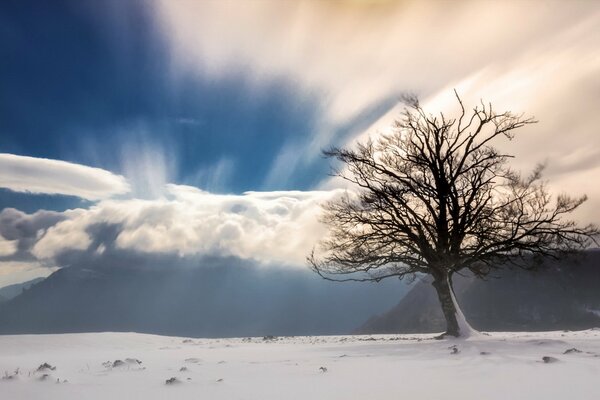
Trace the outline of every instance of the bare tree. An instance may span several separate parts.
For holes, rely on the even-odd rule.
[[[509,265],[527,269],[536,269],[544,257],[558,258],[564,253],[584,249],[594,243],[599,230],[593,225],[579,227],[575,222],[564,218],[586,200],[586,196],[574,198],[566,195],[550,196],[542,177],[543,165],[538,166],[530,176],[523,177],[508,166],[509,156],[492,147],[491,142],[504,137],[512,140],[514,131],[537,121],[509,112],[496,113],[491,104],[481,103],[470,112],[466,111],[460,97],[456,94],[461,111],[457,118],[447,118],[444,114],[432,115],[423,110],[415,97],[407,99],[407,107],[394,125],[393,133],[357,144],[355,148],[332,148],[323,154],[341,161],[342,168],[333,171],[333,175],[350,182],[352,189],[339,198],[324,205],[323,221],[329,228],[328,235],[308,258],[311,268],[325,279],[341,281],[379,281],[387,277],[412,278],[419,274],[431,275],[447,325],[446,336],[468,336],[470,328],[456,302],[452,287],[452,275],[468,270],[478,277],[484,277],[496,268]]]

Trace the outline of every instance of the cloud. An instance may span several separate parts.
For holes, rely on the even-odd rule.
[[[61,249],[78,250],[86,250],[92,242],[91,238],[79,224],[85,221],[78,220],[77,217],[85,212],[78,210],[79,212],[70,214],[72,219],[67,219],[51,227],[44,233],[42,237],[33,247],[31,252],[39,259],[49,259],[55,256]]]
[[[27,214],[13,208],[5,208],[0,213],[0,243],[5,242],[0,247],[4,247],[5,251],[0,253],[0,260],[10,260],[15,261],[30,260],[34,258],[30,252],[32,247],[47,229],[68,218],[72,211],[68,211],[61,213],[52,211],[40,210],[32,214]]]
[[[7,240],[1,236],[0,237],[0,257],[12,256],[13,255],[17,252],[17,246],[18,242],[15,240]]]
[[[166,163],[154,146],[141,146],[136,158],[134,148],[126,148],[126,153],[132,155],[126,174],[136,184],[129,197],[105,198],[130,188],[124,178],[103,170],[60,161],[40,159],[5,154],[0,156],[0,165],[13,172],[11,188],[30,192],[63,193],[99,200],[88,208],[79,208],[58,212],[41,210],[30,215],[13,208],[6,208],[0,212],[0,261],[13,262],[40,262],[44,265],[63,266],[76,262],[77,254],[99,259],[107,254],[165,254],[183,257],[233,257],[261,262],[291,265],[304,265],[304,259],[324,230],[318,220],[319,204],[336,195],[336,191],[311,191],[248,192],[241,195],[223,195],[201,190],[196,187],[164,183],[168,178]],[[226,159],[213,170],[207,171],[202,180],[214,186],[232,171],[231,162]]]
[[[117,175],[105,170],[57,160],[30,157],[4,153],[0,155],[0,187],[20,192],[68,195],[94,201],[129,192],[129,186],[124,177]]]
[[[586,1],[502,2],[365,2],[349,1],[329,2],[307,1],[292,2],[270,1],[253,2],[209,1],[204,2],[159,0],[155,4],[155,14],[169,43],[175,69],[178,73],[220,77],[242,69],[257,88],[274,77],[284,77],[297,85],[299,98],[304,93],[318,93],[323,116],[312,137],[283,146],[275,160],[266,181],[270,186],[284,181],[320,154],[320,149],[340,140],[356,139],[356,135],[340,138],[334,134],[342,124],[384,99],[394,99],[400,91],[417,92],[432,111],[445,110],[451,100],[452,88],[458,88],[467,101],[485,99],[498,107],[535,115],[542,122],[515,143],[518,167],[527,168],[538,160],[550,159],[549,175],[577,166],[566,158],[576,158],[579,150],[597,142],[596,134],[600,116],[593,109],[598,103],[600,64],[600,42],[596,39],[600,32],[600,11],[594,3]],[[587,163],[576,164],[587,170],[595,168],[594,154],[587,154]],[[597,195],[595,189],[584,187],[585,191]]]
[[[168,194],[165,198],[151,200],[135,199],[122,199],[104,200],[86,209],[70,210],[62,214],[64,219],[45,230],[32,247],[31,253],[39,260],[47,260],[51,263],[68,253],[83,252],[90,256],[102,257],[111,252],[128,251],[144,254],[173,254],[183,257],[209,256],[238,258],[287,265],[304,265],[306,256],[324,233],[324,228],[319,222],[320,204],[338,194],[337,191],[291,192],[248,192],[241,195],[216,195],[190,186],[168,184],[165,190]],[[107,227],[113,227],[111,233],[107,235]]]

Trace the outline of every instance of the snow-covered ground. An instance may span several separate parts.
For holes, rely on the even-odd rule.
[[[345,336],[233,339],[191,339],[131,333],[107,333],[0,336],[0,372],[4,377],[0,382],[0,399],[188,399],[487,399],[600,399],[600,329],[576,332],[518,333],[496,333],[463,341],[431,340],[432,335]],[[177,378],[173,384],[164,383],[172,377]],[[43,362],[50,365],[36,371]]]

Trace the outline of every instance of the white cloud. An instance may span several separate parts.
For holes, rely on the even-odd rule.
[[[114,244],[119,250],[131,250],[142,253],[166,253],[184,256],[232,256],[268,263],[277,263],[289,265],[304,265],[306,256],[325,231],[318,221],[319,204],[336,195],[337,191],[296,192],[249,192],[242,195],[216,195],[193,187],[171,184],[166,187],[167,198],[148,200],[135,199],[102,201],[87,209],[70,210],[65,213],[66,219],[49,228],[34,246],[32,253],[41,260],[53,259],[65,251],[86,250],[97,238],[92,237],[90,228],[98,224],[119,225],[119,231]],[[99,255],[106,251],[105,243],[102,250],[90,249]]]
[[[33,247],[31,251],[33,255],[40,259],[46,259],[51,258],[57,254],[59,249],[84,250],[88,248],[91,243],[91,239],[85,229],[88,226],[83,226],[82,222],[90,220],[85,217],[86,212],[82,209],[65,211],[67,219],[58,223],[50,228],[45,232]]]
[[[30,157],[4,153],[0,155],[0,187],[20,192],[69,195],[83,198],[89,200],[98,200],[129,192],[129,185],[123,177],[102,169],[56,160]]]
[[[17,251],[18,241],[16,240],[8,240],[3,237],[0,234],[0,257],[4,257],[14,255]]]

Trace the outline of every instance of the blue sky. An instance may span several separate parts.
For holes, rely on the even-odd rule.
[[[169,178],[174,182],[191,184],[222,192],[236,192],[292,188],[305,189],[313,185],[327,171],[325,162],[318,158],[285,182],[264,182],[277,153],[285,144],[303,141],[314,129],[320,114],[318,96],[302,93],[288,80],[274,78],[258,91],[250,88],[242,68],[219,79],[194,76],[172,76],[165,40],[158,35],[156,24],[143,2],[58,1],[51,2],[8,1],[0,9],[3,33],[0,48],[3,60],[0,71],[3,77],[0,110],[3,132],[0,143],[3,152],[62,160],[103,168],[118,173],[124,173],[119,147],[160,148],[171,163]],[[3,193],[2,206],[22,205],[25,196]],[[201,172],[220,165],[226,169],[217,183]],[[57,199],[45,199],[59,207]],[[29,209],[39,206],[34,201]],[[66,199],[65,204],[74,204]]]
[[[405,92],[417,93],[432,112],[451,110],[452,89],[457,88],[466,102],[488,100],[501,107],[534,115],[541,121],[507,150],[516,155],[515,166],[526,170],[539,161],[549,160],[548,176],[558,189],[587,193],[592,198],[580,217],[597,222],[600,190],[590,183],[600,171],[600,147],[597,139],[600,63],[600,9],[592,2],[553,2],[457,3],[394,1],[286,2],[86,0],[54,1],[4,0],[0,6],[0,225],[0,281],[12,282],[65,265],[61,254],[75,251],[83,257],[102,257],[105,251],[167,252],[184,256],[213,255],[233,256],[264,263],[303,265],[303,258],[323,232],[317,221],[320,202],[335,195],[340,185],[328,178],[329,162],[320,156],[321,148],[346,144],[386,131],[399,111],[398,97]],[[112,241],[102,242],[90,232],[102,224],[120,227]]]
[[[131,158],[130,151],[161,152],[169,182],[194,185],[213,192],[236,193],[252,190],[310,189],[328,173],[328,163],[319,156],[299,164],[297,172],[282,179],[269,179],[271,169],[279,153],[286,147],[300,146],[312,137],[323,117],[323,108],[317,91],[304,90],[291,79],[273,75],[256,88],[244,65],[234,65],[225,75],[217,77],[174,72],[167,39],[161,36],[157,19],[144,1],[61,1],[54,2],[8,1],[0,9],[3,31],[0,47],[3,58],[0,73],[3,77],[0,110],[3,132],[0,141],[1,152],[68,161],[126,174],[126,158]],[[340,140],[368,126],[397,100],[388,96],[373,102],[343,124],[329,128],[331,137]],[[64,209],[79,205],[81,200],[54,196],[32,197],[3,191],[0,200],[0,207],[14,206],[29,211],[39,208]]]

